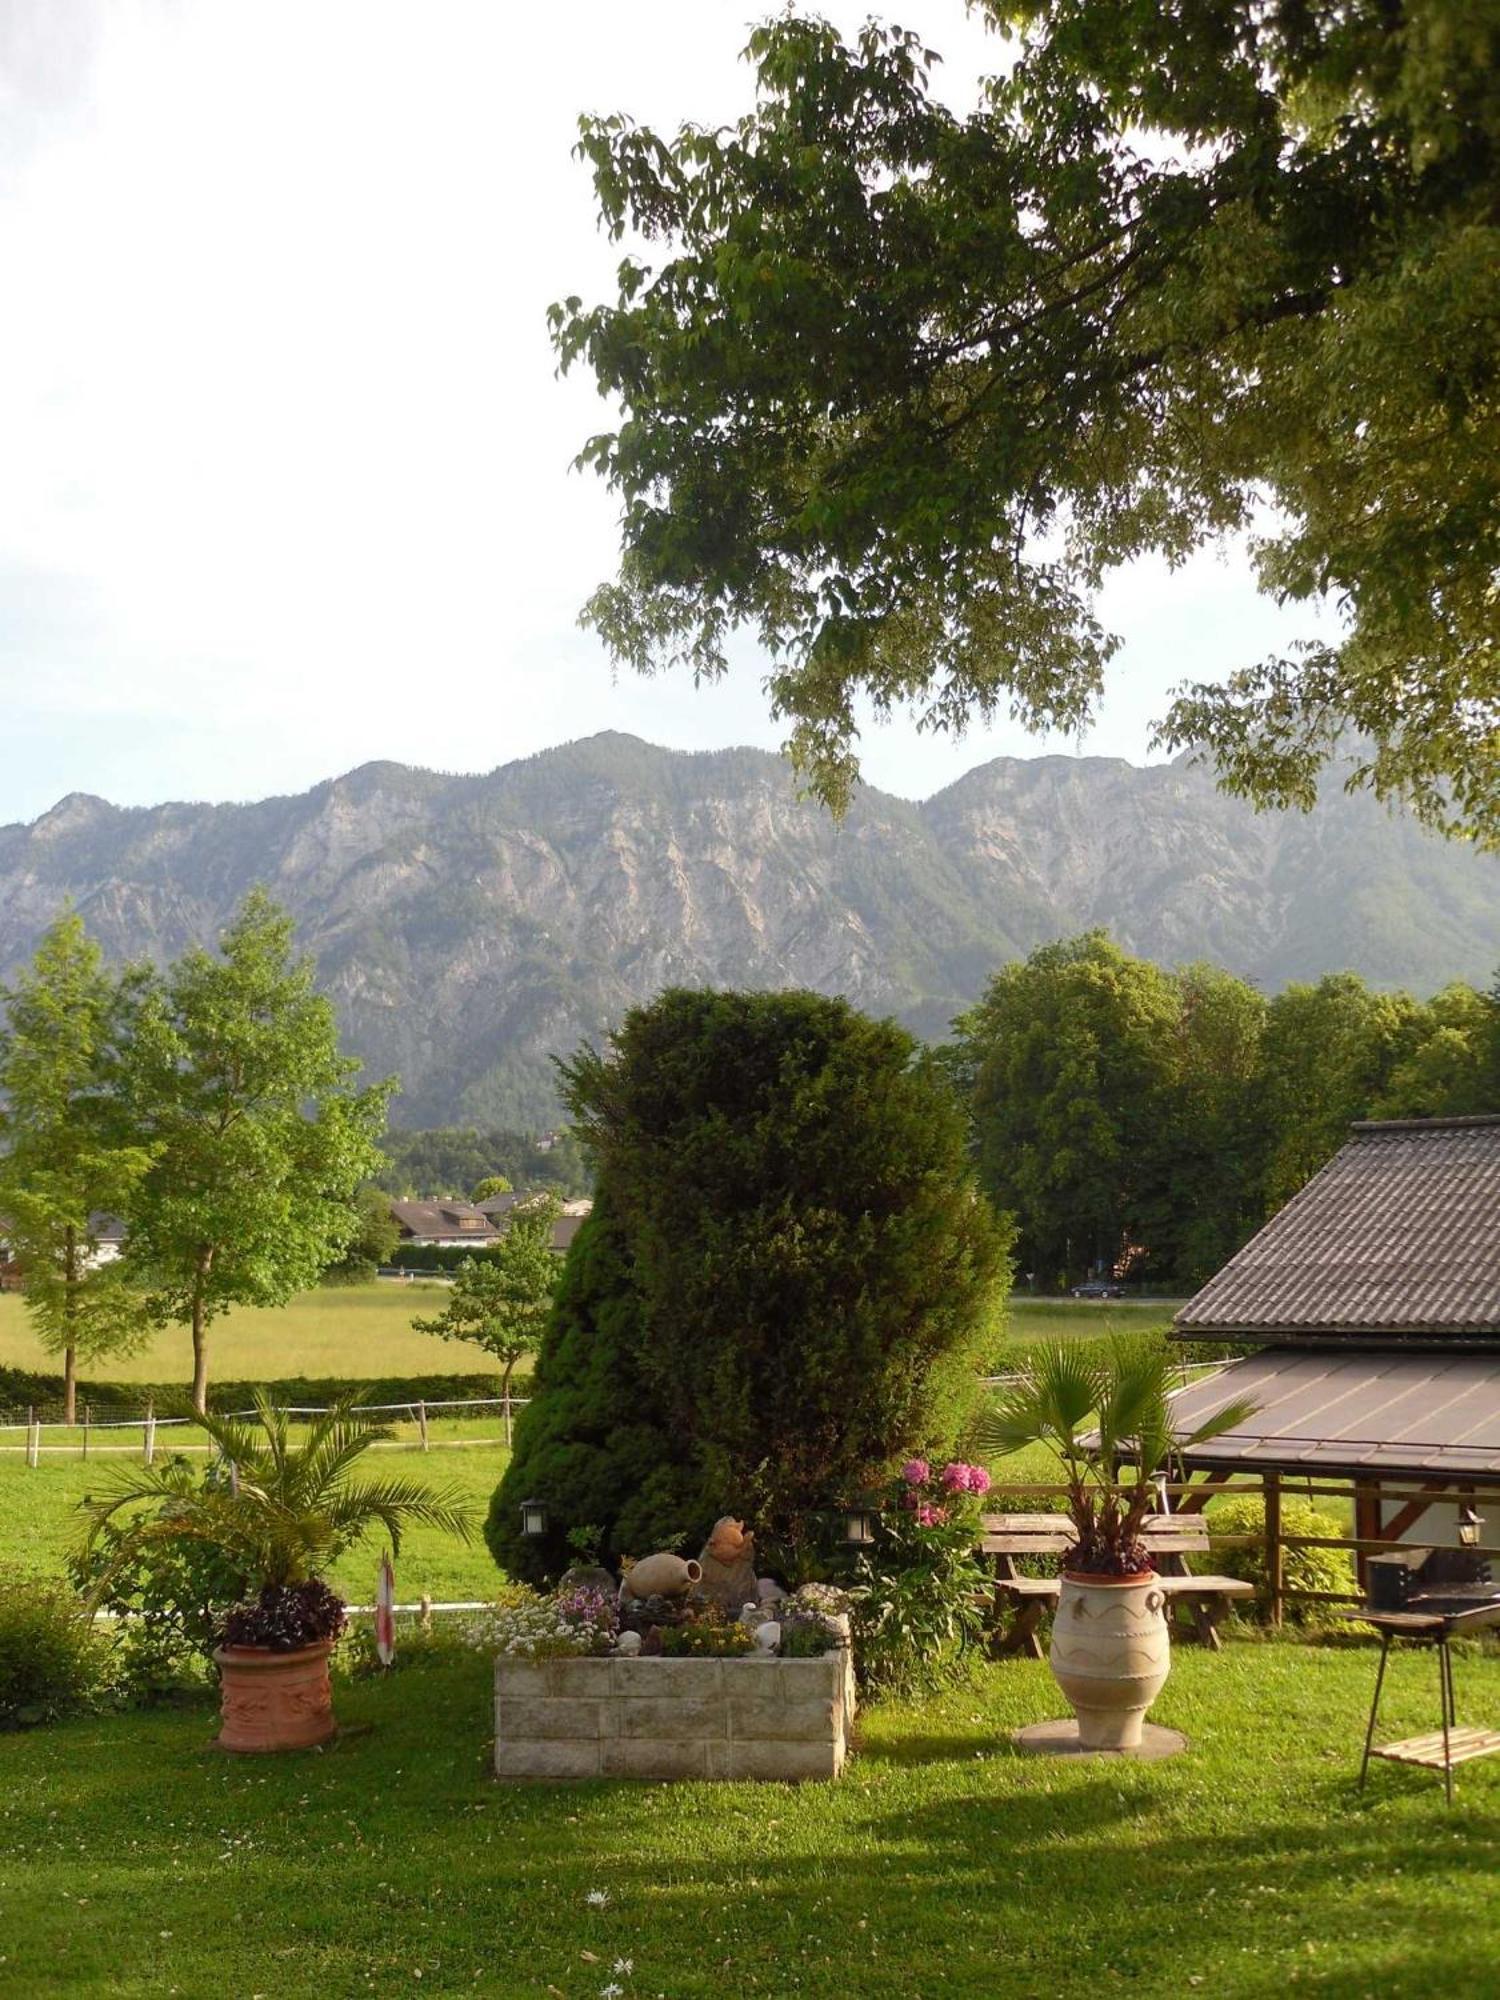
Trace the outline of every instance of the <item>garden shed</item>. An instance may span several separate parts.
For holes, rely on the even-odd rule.
[[[1282,1482],[1293,1478],[1316,1492],[1353,1491],[1355,1534],[1363,1546],[1415,1540],[1434,1546],[1455,1541],[1460,1509],[1474,1508],[1489,1491],[1500,1514],[1500,1116],[1358,1123],[1345,1146],[1175,1317],[1175,1338],[1249,1345],[1253,1351],[1180,1392],[1175,1402],[1186,1431],[1234,1397],[1247,1396],[1258,1406],[1254,1418],[1189,1453],[1186,1469],[1199,1480],[1181,1504],[1198,1507],[1235,1475],[1261,1474],[1267,1498],[1268,1540],[1275,1530]]]

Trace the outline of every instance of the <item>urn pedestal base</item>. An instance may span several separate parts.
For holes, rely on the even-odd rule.
[[[1173,1756],[1189,1748],[1187,1738],[1179,1731],[1149,1723],[1143,1724],[1139,1742],[1131,1748],[1092,1748],[1081,1742],[1077,1720],[1070,1718],[1030,1725],[1012,1732],[1012,1740],[1018,1750],[1028,1754],[1062,1756],[1123,1756],[1145,1761],[1154,1761]]]

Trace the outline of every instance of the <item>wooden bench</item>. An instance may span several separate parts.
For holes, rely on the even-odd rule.
[[[1031,1556],[1064,1557],[1077,1539],[1071,1520],[1060,1514],[984,1515],[980,1551],[992,1560],[994,1578],[991,1651],[996,1658],[1019,1653],[1039,1659],[1044,1656],[1037,1629],[1045,1612],[1056,1604],[1060,1589],[1059,1577],[1024,1577],[1016,1567],[1020,1558]],[[1213,1652],[1221,1649],[1218,1624],[1229,1601],[1254,1597],[1254,1585],[1236,1578],[1191,1574],[1186,1557],[1209,1553],[1208,1524],[1198,1515],[1150,1516],[1143,1525],[1143,1537],[1150,1548],[1177,1636],[1195,1638]]]

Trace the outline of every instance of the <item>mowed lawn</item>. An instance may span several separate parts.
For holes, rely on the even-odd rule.
[[[1234,1642],[1218,1658],[1184,1647],[1153,1713],[1190,1736],[1190,1752],[1166,1763],[1023,1758],[1009,1744],[1013,1727],[1056,1715],[1063,1704],[1044,1664],[1016,1661],[981,1667],[974,1686],[924,1703],[881,1706],[861,1716],[858,1755],[835,1786],[581,1784],[499,1787],[489,1775],[490,1661],[477,1655],[426,1661],[336,1689],[348,1735],[325,1754],[239,1761],[208,1751],[208,1709],[109,1716],[0,1740],[0,1990],[30,1996],[206,1995],[331,2000],[377,1992],[588,1998],[614,1986],[631,2000],[749,1993],[891,2000],[930,1994],[1096,2000],[1101,1994],[1263,2000],[1293,1992],[1399,2000],[1493,1994],[1500,1941],[1500,1761],[1465,1767],[1451,1812],[1433,1775],[1378,1765],[1363,1797],[1353,1787],[1375,1663],[1374,1647]],[[1430,1655],[1394,1659],[1386,1720],[1393,1732],[1431,1727],[1436,1686]],[[1456,1663],[1460,1718],[1500,1722],[1500,1660],[1467,1653]]]
[[[411,1319],[439,1314],[450,1289],[440,1282],[378,1281],[359,1286],[321,1288],[298,1296],[281,1308],[234,1308],[212,1324],[210,1334],[210,1377],[222,1380],[272,1380],[292,1377],[377,1378],[403,1374],[482,1373],[493,1365],[481,1348],[411,1331]],[[191,1382],[191,1344],[188,1329],[176,1327],[155,1333],[137,1353],[86,1366],[82,1372],[92,1379],[125,1382]],[[0,1293],[0,1366],[60,1373],[60,1362],[43,1348],[33,1332],[21,1295]]]
[[[475,1437],[496,1437],[495,1426],[472,1423],[431,1426],[432,1449],[380,1450],[366,1458],[359,1477],[404,1477],[451,1490],[473,1515],[474,1537],[468,1547],[449,1534],[416,1526],[405,1535],[396,1568],[398,1593],[402,1602],[417,1602],[424,1593],[437,1601],[493,1600],[502,1579],[480,1536],[484,1516],[508,1458],[503,1442],[474,1442]],[[14,1563],[61,1575],[68,1556],[79,1546],[87,1524],[82,1507],[83,1498],[107,1492],[136,1456],[47,1457],[33,1470],[18,1451],[0,1454],[0,1565]],[[354,1603],[373,1601],[377,1565],[384,1542],[373,1537],[336,1564],[329,1580]],[[171,1454],[165,1441],[158,1447],[158,1464]]]

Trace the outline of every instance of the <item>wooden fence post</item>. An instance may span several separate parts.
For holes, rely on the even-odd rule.
[[[1281,1476],[1279,1471],[1267,1470],[1264,1475],[1264,1521],[1269,1620],[1273,1628],[1281,1626],[1283,1619],[1284,1577],[1281,1500]]]
[[[143,1429],[143,1453],[145,1466],[151,1466],[154,1460],[156,1421],[154,1410],[154,1404],[148,1403]]]
[[[429,1449],[427,1410],[425,1400],[418,1402],[417,1412],[421,1443],[421,1449],[425,1452]]]

